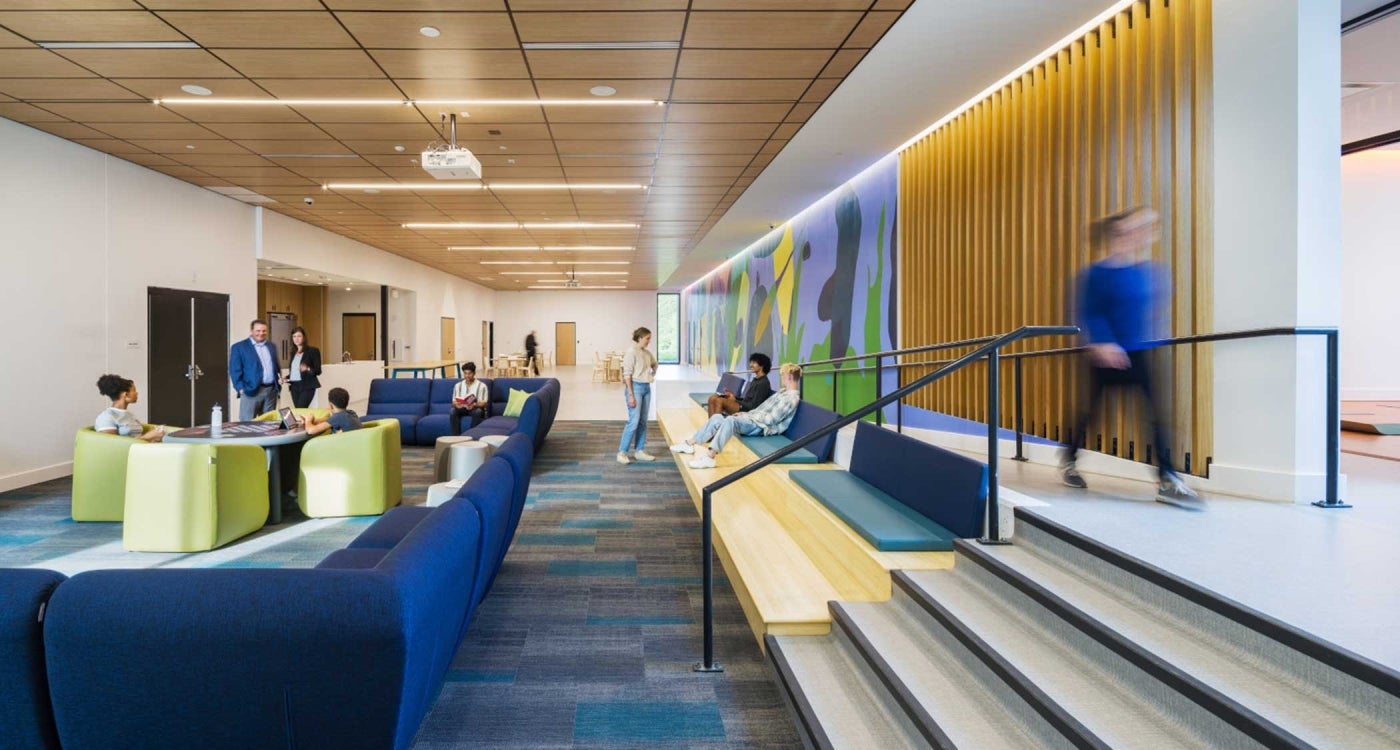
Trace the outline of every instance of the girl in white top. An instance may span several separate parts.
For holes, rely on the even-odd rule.
[[[646,442],[647,420],[650,408],[651,388],[658,365],[656,358],[647,348],[652,340],[651,330],[641,326],[632,333],[634,344],[623,358],[622,373],[628,411],[628,421],[621,438],[617,460],[620,464],[627,464],[634,460],[645,462],[653,461],[654,457],[643,450]]]
[[[108,374],[100,377],[97,383],[100,393],[112,400],[112,406],[100,413],[94,422],[94,429],[99,432],[137,438],[150,442],[160,442],[165,434],[162,428],[156,427],[148,431],[140,420],[127,409],[138,400],[137,389],[132,381],[113,374]]]

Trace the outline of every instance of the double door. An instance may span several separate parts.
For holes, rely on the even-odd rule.
[[[153,423],[183,426],[191,426],[207,423],[213,404],[222,404],[227,419],[233,405],[228,403],[229,297],[224,294],[150,287],[148,291],[148,387],[142,395],[148,404],[148,420]]]

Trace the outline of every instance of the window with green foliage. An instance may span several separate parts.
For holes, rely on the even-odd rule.
[[[680,295],[673,293],[662,293],[657,295],[657,353],[658,361],[663,364],[679,364],[680,300]]]

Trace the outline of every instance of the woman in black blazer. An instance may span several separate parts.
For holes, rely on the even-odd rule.
[[[290,353],[291,357],[288,380],[293,403],[296,408],[308,408],[320,384],[318,378],[321,371],[321,356],[319,349],[307,343],[307,335],[304,327],[298,326],[293,329],[291,336],[292,344]]]

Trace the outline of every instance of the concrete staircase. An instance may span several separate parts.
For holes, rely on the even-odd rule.
[[[1132,558],[1019,507],[1016,542],[1012,547],[959,542],[953,570],[895,571],[893,597],[887,602],[831,602],[832,633],[823,636],[767,635],[766,648],[808,742],[818,748],[1258,748],[1400,748],[1400,674]]]

